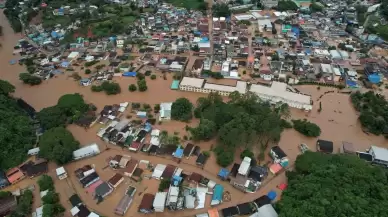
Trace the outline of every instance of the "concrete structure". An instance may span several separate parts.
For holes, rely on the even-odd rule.
[[[235,91],[245,95],[247,86],[246,82],[242,81],[238,81],[236,82],[236,86],[229,86],[225,85],[208,83],[203,79],[184,77],[181,82],[180,85],[180,90],[184,91],[197,92],[206,93],[217,92],[221,95],[223,96],[227,96],[231,93]]]
[[[83,147],[73,152],[73,158],[74,160],[78,160],[84,158],[96,155],[100,153],[100,151],[98,145],[95,143],[92,144],[84,147]]]
[[[272,25],[270,20],[269,19],[265,19],[263,20],[258,20],[257,23],[258,21],[258,26],[260,31],[264,31],[265,26],[267,28],[266,31],[272,31]]]
[[[159,121],[166,120],[170,120],[171,118],[171,112],[172,102],[167,102],[169,103],[162,103],[160,104]]]
[[[260,0],[260,2],[262,5],[262,6],[266,8],[270,8],[277,7],[278,3],[278,0]]]
[[[157,194],[156,192],[155,198],[153,202],[153,205],[155,212],[164,212],[166,200],[167,198],[167,192],[158,192]]]
[[[371,146],[369,150],[369,154],[373,155],[372,156],[372,161],[377,164],[388,166],[388,149],[376,146]]]
[[[252,84],[250,90],[252,92],[258,95],[260,99],[268,101],[273,104],[281,102],[286,103],[291,107],[296,108],[303,109],[309,112],[312,108],[311,96],[305,95],[299,93],[291,92],[287,90],[287,84],[285,83],[277,82],[273,81],[271,87],[269,87],[260,85]]]

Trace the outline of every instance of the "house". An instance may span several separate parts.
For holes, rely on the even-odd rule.
[[[340,150],[341,153],[352,154],[356,154],[356,151],[355,151],[353,143],[348,142],[344,141],[342,143],[342,147],[341,145]]]
[[[272,31],[272,24],[270,20],[268,19],[265,19],[261,20],[256,21],[258,22],[258,26],[260,31]]]
[[[75,51],[71,52],[68,56],[67,59],[71,62],[75,60],[79,57],[80,53]]]
[[[163,173],[166,168],[166,165],[161,164],[157,164],[155,168],[154,169],[152,176],[154,178],[159,180],[161,177]]]
[[[203,177],[202,175],[194,172],[188,177],[188,180],[195,183],[199,183]]]
[[[207,157],[204,153],[200,153],[197,158],[196,163],[197,165],[202,166],[206,163]]]
[[[113,188],[112,187],[109,183],[105,182],[103,182],[103,183],[96,187],[95,191],[95,195],[96,197],[100,197],[103,198],[107,196],[113,192]]]
[[[109,162],[109,166],[112,168],[116,168],[118,167],[120,162],[122,158],[122,155],[115,155]]]
[[[279,6],[278,5],[279,0],[278,2],[278,0],[260,0],[261,5],[266,8],[270,8],[268,9],[275,7]]]
[[[386,166],[388,166],[388,149],[376,146],[371,146],[368,152],[372,157],[372,162],[378,164]]]
[[[43,215],[43,210],[44,206],[45,205],[41,206],[35,209],[35,212],[32,213],[32,217],[42,217]]]
[[[190,143],[188,143],[184,149],[183,152],[183,154],[185,157],[189,157],[192,153],[194,149],[194,145]]]
[[[256,211],[256,207],[253,202],[247,202],[249,203],[244,203],[237,205],[238,211],[239,211],[239,215],[248,215],[252,214]]]
[[[317,146],[317,150],[321,152],[328,153],[332,153],[333,151],[333,143],[332,141],[322,140],[318,139],[316,144]]]
[[[14,184],[18,182],[19,181],[23,180],[25,177],[24,173],[17,167],[16,167],[14,168],[13,168],[7,171],[6,174],[8,180],[10,184]]]
[[[65,169],[63,168],[65,167],[60,167],[56,169],[56,174],[59,180],[63,180],[63,179],[67,178],[67,173]]]
[[[94,156],[100,153],[100,151],[98,145],[95,143],[92,144],[84,147],[83,147],[73,152],[73,159],[76,160],[82,159],[88,157]]]
[[[222,185],[217,184],[214,188],[213,194],[211,202],[211,206],[220,204],[221,203],[222,203],[224,188]]]
[[[124,180],[124,178],[121,174],[117,173],[109,179],[108,182],[113,188],[117,188]]]
[[[264,205],[259,208],[258,208],[257,212],[250,216],[251,217],[278,217],[278,215],[277,213],[271,204],[267,204],[265,205]]]
[[[82,200],[80,198],[77,194],[72,194],[74,195],[70,196],[69,200],[73,207],[76,207],[82,204]]]
[[[34,161],[36,162],[29,161],[21,166],[20,165],[20,169],[29,177],[32,178],[40,175],[47,172],[48,170],[48,161],[44,159],[41,158],[41,159]]]
[[[238,168],[238,173],[243,176],[246,176],[248,173],[250,168],[251,158],[247,157],[244,157],[244,158],[241,164],[240,165],[239,170]]]
[[[28,153],[27,154],[31,156],[37,155],[39,153],[40,149],[41,148],[38,147],[28,150]]]
[[[270,149],[270,153],[269,153],[271,157],[275,160],[278,159],[278,160],[282,160],[282,159],[287,157],[287,156],[282,149],[278,146],[275,146]]]
[[[167,196],[166,205],[170,210],[177,210],[178,205],[179,187],[171,185],[168,192]]]
[[[225,217],[234,217],[239,215],[239,210],[237,206],[233,206],[231,207],[225,208],[221,210],[222,215]]]
[[[193,66],[192,67],[191,72],[195,75],[200,76],[202,71],[204,67],[204,63],[203,59],[196,59],[194,62]]]
[[[259,208],[265,205],[270,204],[271,204],[271,199],[266,195],[264,195],[254,200],[253,202],[256,204],[257,208]]]
[[[81,184],[84,187],[82,188],[86,188],[88,187],[99,180],[100,180],[100,178],[96,172],[94,172],[85,177],[80,180],[79,180]]]
[[[159,121],[167,120],[171,120],[171,112],[172,102],[167,102],[169,103],[162,103],[160,104]]]
[[[122,48],[124,45],[124,40],[122,39],[118,39],[117,38],[116,43],[117,48]]]
[[[1,170],[0,171],[0,189],[4,188],[6,187],[10,184],[7,178],[5,173]]]
[[[153,205],[152,205],[156,213],[157,212],[164,212],[166,200],[167,198],[167,192],[158,192],[157,194],[156,192],[155,198],[153,202]]]
[[[173,175],[176,170],[177,167],[173,165],[168,164],[163,172],[161,176],[161,179],[171,179]]]
[[[125,177],[126,176],[131,177],[135,171],[138,166],[139,161],[135,159],[131,159],[128,163],[126,168],[123,169]]]
[[[11,212],[16,209],[17,205],[17,201],[16,196],[12,195],[8,195],[10,196],[7,196],[0,198],[0,216],[5,216],[9,214]]]
[[[140,203],[138,210],[138,212],[143,213],[152,213],[153,211],[153,203],[155,196],[151,194],[147,193],[146,195],[145,193]]]
[[[252,166],[250,170],[248,176],[250,178],[253,180],[260,182],[262,182],[264,178],[268,175],[268,169],[266,167],[260,166]]]
[[[119,202],[116,208],[115,209],[115,214],[119,215],[124,216],[131,204],[136,191],[136,188],[129,186],[126,193],[125,194]]]

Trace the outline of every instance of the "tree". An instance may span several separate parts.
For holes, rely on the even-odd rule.
[[[51,190],[52,191],[49,191],[46,195],[42,197],[42,200],[43,204],[55,204],[59,202],[59,194]]]
[[[138,88],[140,92],[145,92],[148,88],[146,82],[146,80],[142,79],[143,80],[138,80],[137,82]]]
[[[39,154],[40,156],[49,160],[55,161],[56,163],[61,165],[70,162],[73,158],[73,151],[79,148],[79,143],[73,136],[69,131],[62,127],[57,127],[48,130],[44,132],[40,139],[39,144],[40,150]]]
[[[381,192],[388,192],[388,184],[386,171],[381,167],[375,167],[353,155],[329,155],[317,152],[307,152],[298,156],[295,162],[295,167],[294,171],[286,172],[288,180],[288,186],[287,190],[283,192],[281,199],[277,204],[276,207],[280,217],[309,216],[319,217],[336,216],[350,216],[359,217],[375,215],[378,216],[384,216],[387,211],[388,199]]]
[[[90,69],[86,69],[85,72],[85,74],[91,74],[91,70]]]
[[[45,206],[43,206],[43,212],[42,217],[51,217],[56,216],[64,212],[65,210],[62,205],[57,203],[58,204],[45,204]]]
[[[320,135],[321,134],[321,130],[319,126],[304,119],[305,120],[292,120],[293,124],[295,130],[301,133],[306,136],[311,137],[316,137]]]
[[[7,81],[3,80],[0,80],[0,94],[7,95],[11,94],[9,93],[14,93],[15,89],[15,87]]]
[[[321,4],[322,3],[313,2],[310,6],[310,11],[313,12],[322,12],[324,8]]]
[[[214,17],[230,17],[231,13],[231,12],[228,5],[224,3],[216,3],[218,4],[213,4],[212,8],[212,12]]]
[[[5,84],[5,85],[0,87],[0,91],[2,91],[0,95],[0,115],[1,119],[0,124],[0,169],[5,170],[16,166],[20,164],[27,159],[27,151],[33,147],[34,142],[36,138],[32,120],[31,120],[24,109],[18,104],[16,100],[6,93],[10,93],[13,89],[12,87],[7,85],[7,83],[1,82],[0,85]]]
[[[277,34],[277,31],[275,26],[273,26],[272,29],[272,34],[275,35]],[[274,25],[274,24],[273,23],[273,25]]]
[[[45,129],[49,129],[57,127],[63,127],[66,125],[68,118],[65,113],[60,107],[56,106],[52,106],[43,109],[37,113],[37,118],[40,122],[41,126]]]
[[[54,183],[52,177],[48,175],[44,174],[45,175],[40,176],[37,182],[39,186],[41,192],[43,191],[50,190],[50,191],[54,190]]]
[[[226,167],[230,165],[234,160],[234,152],[229,150],[219,150],[216,152],[217,156],[217,164],[223,167]]]
[[[151,75],[150,79],[151,77],[151,80],[155,80],[157,78],[156,75],[152,74],[154,75]]]
[[[200,50],[199,46],[197,45],[193,45],[191,48],[191,50],[195,52],[199,52]]]
[[[279,1],[278,4],[277,9],[280,11],[286,11],[291,10],[295,11],[298,10],[299,7],[297,6],[295,2],[286,0],[281,0],[283,1]]]
[[[130,84],[128,90],[131,92],[133,92],[137,90],[137,88],[135,84],[131,84],[131,86]]]
[[[145,79],[145,75],[141,73],[137,73],[136,76],[138,80],[144,80]]]
[[[193,106],[191,102],[186,98],[180,98],[173,102],[171,109],[171,118],[175,120],[186,121],[188,121],[192,119],[192,114]]]
[[[114,82],[104,81],[101,85],[102,88],[107,95],[115,95],[121,93],[121,88],[119,84]]]
[[[338,49],[334,46],[329,46],[328,50],[330,51],[331,50],[336,50]]]
[[[216,134],[217,130],[217,128],[216,124],[212,121],[205,119],[201,119],[200,124],[195,128],[190,128],[190,130],[193,140],[197,141],[202,140],[209,140],[213,138]]]
[[[85,102],[83,98],[83,96],[78,93],[73,93],[75,94],[66,94],[60,97],[57,103],[57,105],[61,110],[65,112],[68,117],[74,116],[78,117],[74,119],[76,119],[83,113],[87,111],[89,107]]]
[[[32,86],[41,84],[42,83],[42,79],[41,78],[34,75],[32,75],[28,73],[20,73],[19,78],[19,79],[24,82],[22,83],[28,84]]]
[[[33,201],[33,193],[29,190],[25,190],[21,196],[19,197],[18,202],[16,209],[12,211],[9,215],[9,217],[23,217],[28,216],[31,214]]]
[[[101,85],[92,85],[91,88],[92,92],[99,92],[103,91],[103,87],[102,89]]]
[[[170,179],[162,179],[159,184],[158,190],[159,192],[163,192],[170,187],[171,181]]]
[[[247,149],[243,149],[245,150],[240,154],[240,158],[243,159],[245,158],[243,157],[248,157],[252,159],[254,159],[254,154],[251,150]]]
[[[155,104],[154,107],[154,111],[155,113],[159,113],[159,112],[161,108],[160,109],[160,104]]]
[[[143,74],[146,76],[150,76],[152,72],[148,70]]]

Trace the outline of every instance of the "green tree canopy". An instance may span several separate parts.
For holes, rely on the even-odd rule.
[[[22,83],[28,84],[32,86],[41,84],[42,83],[42,79],[41,78],[34,75],[32,75],[28,73],[20,73],[19,78],[19,79],[24,82]]]
[[[32,121],[24,110],[17,104],[16,100],[11,97],[6,93],[13,89],[7,86],[0,95],[0,168],[5,170],[18,165],[22,163],[27,157],[27,151],[33,147],[36,138],[34,129]]]
[[[294,129],[304,135],[310,137],[316,137],[320,135],[321,134],[321,130],[319,126],[304,119],[305,120],[292,120]]]
[[[54,190],[54,185],[52,177],[48,175],[43,175],[41,176],[40,176],[37,182],[39,186],[40,190],[39,188],[40,191],[50,190],[50,191]]]
[[[386,216],[388,204],[388,178],[385,169],[378,167],[372,166],[368,163],[352,155],[329,155],[317,152],[308,152],[298,156],[295,163],[295,170],[291,172],[287,172],[288,184],[288,188],[283,192],[281,200],[277,203],[276,207],[279,213],[279,217],[307,217],[350,216],[357,217]]]
[[[351,95],[351,99],[352,103],[356,110],[360,112],[359,119],[363,128],[367,131],[372,133],[376,135],[385,134],[387,133],[388,125],[388,104],[383,95],[376,94],[371,91],[364,93],[357,92]]]
[[[73,136],[69,131],[62,127],[57,127],[48,130],[44,132],[40,139],[39,144],[40,150],[39,155],[47,159],[54,161],[59,164],[64,164],[72,160],[73,156],[72,155],[73,151],[79,148],[79,143]]]
[[[59,107],[57,106],[52,106],[43,109],[37,113],[37,117],[40,121],[41,125],[44,129],[50,129],[56,127],[63,127],[66,125],[67,119],[66,113]]]
[[[0,80],[0,94],[5,95],[7,95],[11,93],[14,93],[15,89],[15,87],[7,81],[3,80]]]
[[[144,92],[148,89],[147,84],[145,79],[139,79],[137,82],[138,88],[140,92]],[[140,74],[142,73],[137,73]]]
[[[229,17],[231,14],[231,12],[228,5],[224,3],[216,3],[218,4],[213,4],[212,8],[212,12],[214,17]]]
[[[298,10],[298,7],[295,2],[287,0],[282,0],[278,2],[278,4],[277,8],[279,11],[283,11],[294,10],[294,11]]]
[[[43,204],[55,204],[59,202],[59,194],[53,191],[49,191],[46,195],[42,197],[42,200]]]
[[[43,213],[42,217],[53,217],[58,215],[64,212],[65,211],[64,207],[60,204],[56,203],[58,204],[45,204],[45,206],[43,208]]]
[[[87,111],[88,110],[88,106],[85,102],[83,98],[79,93],[74,93],[76,94],[66,94],[60,97],[57,103],[57,106],[67,112],[71,112],[71,114],[76,114],[74,113],[80,112],[82,113]]]
[[[249,149],[244,149],[244,151],[240,154],[240,158],[243,159],[245,158],[243,157],[250,157],[248,158],[254,159],[254,153]]]
[[[173,102],[171,110],[171,118],[175,120],[186,121],[190,121],[188,120],[192,119],[193,107],[192,103],[186,98],[180,98]]]
[[[205,119],[201,119],[200,124],[195,128],[190,128],[190,130],[193,140],[197,140],[195,141],[202,140],[207,140],[211,139],[215,136],[217,131],[217,127],[215,123],[212,121]]]
[[[129,84],[128,90],[131,92],[133,92],[137,90],[137,88],[135,84],[131,84],[130,86]]]
[[[33,199],[33,195],[32,191],[28,190],[27,190],[23,192],[23,193],[19,198],[17,206],[15,210],[10,213],[9,217],[25,217],[31,215]]]

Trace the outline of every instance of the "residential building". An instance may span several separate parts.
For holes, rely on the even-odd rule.
[[[147,193],[145,193],[140,203],[138,210],[138,212],[143,213],[152,213],[153,211],[153,203],[155,196],[151,194]]]
[[[260,0],[260,4],[261,3],[263,7],[270,9],[270,8],[277,7],[278,4],[278,0]]]
[[[0,171],[0,189],[4,188],[6,187],[10,184],[7,178],[5,173],[1,170]]]
[[[152,205],[156,213],[157,212],[164,212],[167,196],[167,192],[158,192],[157,194],[156,192],[155,198],[153,202],[153,205]]]
[[[167,102],[165,103],[161,103],[160,106],[159,117],[159,121],[166,120],[171,120],[171,112],[172,102]]]
[[[194,63],[191,70],[192,70],[191,72],[195,75],[200,76],[202,71],[204,68],[204,63],[203,59],[196,59],[194,62]]]
[[[167,197],[166,206],[171,210],[176,210],[178,205],[179,187],[175,186],[170,186]]]
[[[122,198],[119,202],[116,208],[115,209],[115,214],[122,216],[124,216],[127,211],[129,208],[133,200],[134,194],[135,196],[136,188],[129,186],[126,192]]]
[[[372,162],[378,164],[386,166],[388,166],[388,149],[376,146],[371,146],[369,150],[369,154],[373,155],[372,156]]]
[[[246,176],[248,173],[250,168],[251,158],[247,157],[244,157],[244,158],[238,170],[238,174],[243,175],[241,176]]]
[[[211,202],[211,206],[218,205],[222,203],[223,195],[224,191],[224,187],[222,185],[218,184],[214,187],[214,189],[213,194]]]
[[[180,90],[185,91],[197,92],[206,93],[217,92],[221,95],[223,96],[227,96],[231,93],[235,91],[237,91],[242,94],[245,94],[247,86],[246,82],[242,81],[238,81],[236,82],[236,86],[232,86],[217,84],[208,83],[203,79],[184,77],[181,82],[180,85]]]
[[[108,182],[113,188],[117,188],[124,180],[124,178],[121,174],[117,173],[109,179]]]
[[[135,159],[130,159],[128,163],[126,168],[123,169],[125,177],[126,176],[131,177],[135,171],[138,166],[139,161]]]
[[[95,191],[95,195],[96,197],[100,197],[103,198],[107,196],[113,192],[113,188],[109,183],[105,182],[103,182],[103,183],[96,187]]]
[[[59,180],[63,180],[63,179],[67,178],[67,173],[65,169],[63,168],[65,167],[60,167],[56,169],[56,173]]]
[[[95,143],[92,144],[84,147],[83,147],[73,152],[73,159],[76,160],[77,160],[92,156],[99,154],[100,152],[98,145]]]
[[[7,171],[6,174],[8,180],[10,184],[14,184],[24,179],[25,177],[25,175],[20,168],[16,167],[14,168],[13,168]]]
[[[258,27],[260,31],[265,31],[265,27],[266,29],[266,31],[272,31],[272,25],[270,20],[268,19],[263,19],[265,20],[260,20],[256,21],[258,22]]]
[[[251,217],[278,217],[278,215],[274,208],[273,208],[272,204],[268,204],[264,205],[259,208],[258,208],[257,212],[250,216]]]

